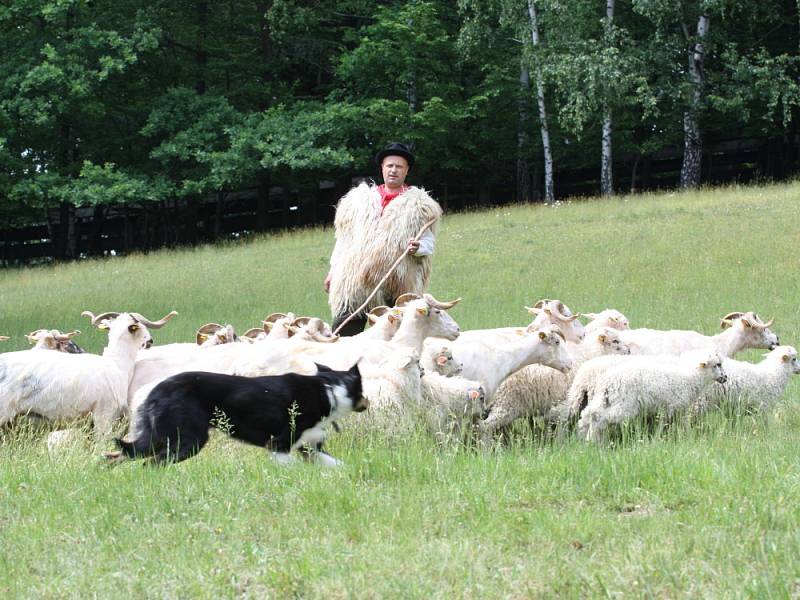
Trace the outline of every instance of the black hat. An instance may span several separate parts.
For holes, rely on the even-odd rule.
[[[408,145],[397,142],[392,142],[385,147],[384,149],[377,153],[375,158],[378,166],[382,166],[383,159],[387,156],[401,156],[407,160],[409,167],[413,166],[415,159]]]

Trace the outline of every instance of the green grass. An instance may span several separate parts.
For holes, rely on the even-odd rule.
[[[43,443],[47,428],[22,422],[0,434],[0,589],[2,597],[320,598],[737,597],[787,598],[800,596],[800,471],[798,383],[794,381],[774,414],[764,417],[712,414],[694,426],[678,426],[650,435],[634,432],[612,447],[585,445],[573,439],[544,440],[521,428],[509,447],[479,452],[454,445],[437,448],[423,432],[402,443],[344,432],[331,438],[329,448],[347,467],[337,471],[274,465],[260,449],[234,443],[217,434],[197,458],[165,468],[148,468],[132,462],[110,470],[101,464],[99,447],[77,441],[56,458],[49,457]],[[637,326],[718,331],[718,317],[735,310],[753,310],[771,319],[783,343],[798,344],[800,282],[797,266],[799,184],[640,196],[543,206],[517,206],[446,217],[439,238],[431,290],[439,299],[464,298],[451,312],[464,329],[528,322],[523,306],[543,297],[560,298],[575,310],[620,309]],[[40,327],[81,328],[78,343],[99,352],[105,340],[79,316],[80,311],[135,310],[155,319],[175,308],[180,316],[155,335],[158,342],[189,341],[203,321],[230,322],[243,331],[277,309],[328,316],[322,285],[332,244],[331,229],[270,236],[243,243],[0,273],[0,334],[13,336],[3,350],[26,348],[22,334]]]

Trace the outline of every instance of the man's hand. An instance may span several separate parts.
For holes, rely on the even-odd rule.
[[[410,238],[408,244],[408,255],[414,255],[419,249],[420,245],[420,241],[414,238]]]
[[[328,273],[325,278],[323,284],[323,289],[325,293],[329,293],[330,286],[331,280],[331,275],[332,274]]]

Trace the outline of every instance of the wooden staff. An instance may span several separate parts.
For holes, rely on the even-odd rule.
[[[333,335],[337,335],[340,330],[357,314],[364,309],[381,287],[391,275],[404,258],[408,255],[410,249],[408,246],[403,253],[396,260],[374,289],[363,303],[363,304],[354,311],[339,325],[333,333]],[[432,219],[422,227],[413,239],[419,239],[421,235],[435,223],[437,219]]]

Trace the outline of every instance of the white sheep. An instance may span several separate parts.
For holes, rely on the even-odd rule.
[[[724,383],[726,379],[722,366],[722,359],[718,353],[700,350],[687,352],[675,361],[664,361],[657,357],[640,357],[631,364],[620,364],[606,371],[597,381],[592,395],[578,422],[578,434],[588,441],[595,441],[602,438],[609,425],[622,424],[638,417],[659,414],[669,417],[691,405],[713,382]]]
[[[237,336],[232,325],[228,324],[222,325],[215,323],[207,323],[199,328],[196,334],[196,345],[203,347],[207,347],[239,341],[239,336]]]
[[[584,327],[586,334],[605,327],[620,330],[626,330],[631,328],[627,317],[619,311],[615,309],[605,309],[599,313],[589,313],[583,312],[582,316],[586,317],[590,320]]]
[[[496,432],[506,427],[517,419],[524,417],[543,417],[552,422],[560,421],[559,416],[564,410],[567,393],[575,372],[584,362],[598,356],[607,355],[624,355],[629,353],[628,347],[621,342],[618,331],[607,327],[591,331],[579,345],[567,345],[574,365],[566,374],[541,365],[530,365],[509,376],[500,386],[495,395],[488,414],[480,426],[484,441],[489,441]]]
[[[591,359],[580,366],[568,391],[565,409],[560,412],[560,421],[565,424],[577,420],[593,393],[596,381],[607,370],[619,364],[633,364],[639,356],[649,356],[649,352],[642,353],[643,349],[685,349],[692,344],[698,345],[700,349],[713,350],[725,358],[744,349],[753,348],[774,348],[778,343],[778,337],[767,327],[773,322],[763,323],[755,313],[731,313],[721,319],[721,325],[726,331],[715,336],[706,336],[692,331],[628,330],[620,332],[622,341],[630,346],[631,356],[604,356]],[[659,355],[664,362],[676,361],[678,353],[666,353]],[[632,340],[630,334],[641,331],[655,333],[651,338],[648,333]],[[646,340],[656,340],[652,345]]]
[[[418,357],[426,338],[432,336],[443,337],[449,340],[455,339],[460,333],[458,325],[447,312],[461,299],[442,303],[427,293],[423,298],[411,300],[402,309],[403,314],[398,330],[389,341],[357,336],[340,338],[335,343],[327,344],[300,342],[286,347],[286,351],[277,348],[259,357],[252,355],[234,366],[235,374],[250,376],[279,374],[287,372],[313,373],[314,363],[324,364],[334,369],[340,369],[340,365],[350,365],[361,359],[360,367],[369,362],[380,362],[399,349],[414,350]]]
[[[772,407],[783,394],[792,375],[800,374],[800,365],[795,347],[790,346],[779,346],[764,355],[764,359],[756,364],[725,358],[722,365],[728,380],[723,384],[715,384],[708,388],[696,404],[700,411],[713,407],[728,405],[745,410],[766,410]]]
[[[437,349],[432,345],[426,355],[429,365],[425,373],[433,372],[445,377],[453,377],[461,374],[463,370],[463,364],[457,361],[453,356],[452,348],[448,345],[443,345]]]
[[[718,351],[723,357],[731,357],[740,351],[749,348],[771,349],[779,344],[778,337],[769,328],[773,321],[765,323],[753,312],[742,313],[738,312],[727,315],[721,319],[722,333],[712,336],[704,335],[696,331],[686,330],[658,330],[643,328],[622,331],[622,340],[630,346],[632,354],[655,355],[681,354],[686,351],[704,349]]]
[[[26,338],[33,346],[32,350],[53,350],[76,354],[85,352],[71,339],[82,332],[78,330],[64,333],[56,329],[39,329],[26,334]]]
[[[97,434],[102,435],[109,434],[113,421],[127,413],[127,394],[137,352],[152,339],[147,328],[159,328],[177,313],[173,312],[154,323],[136,313],[106,313],[96,316],[86,311],[95,326],[108,331],[108,343],[101,356],[87,353],[73,354],[58,352],[13,352],[0,355],[0,425],[19,415],[33,413],[48,419],[70,419],[91,413]]]
[[[436,437],[458,440],[465,424],[470,424],[482,416],[486,408],[486,396],[484,388],[479,382],[470,380],[457,376],[444,376],[437,373],[424,373],[421,379],[421,411],[425,414],[428,428]]]
[[[536,363],[545,365],[561,371],[567,371],[573,362],[567,350],[563,334],[557,325],[549,325],[536,331],[521,333],[512,337],[503,332],[492,335],[488,333],[465,340],[458,339],[451,344],[453,359],[462,365],[461,377],[480,382],[484,388],[488,404],[492,402],[496,391],[504,379],[525,366]],[[433,355],[433,348],[429,346],[425,350],[428,357]]]

